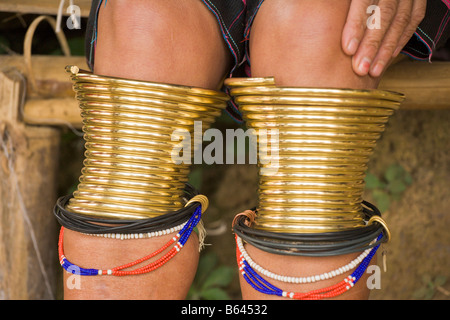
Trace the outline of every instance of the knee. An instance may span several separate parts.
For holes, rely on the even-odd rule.
[[[98,30],[100,34],[98,40],[99,44],[110,42],[114,44],[118,50],[125,48],[129,51],[141,52],[147,54],[146,50],[150,49],[154,52],[162,49],[175,40],[180,41],[184,39],[176,36],[190,23],[190,28],[186,28],[187,39],[191,35],[189,31],[193,29],[192,22],[188,19],[180,20],[179,15],[178,8],[174,6],[172,1],[163,2],[157,1],[134,1],[131,6],[129,1],[118,0],[109,2],[100,8],[98,23]]]
[[[169,82],[188,85],[208,87],[217,86],[216,82],[223,76],[227,59],[227,51],[214,17],[199,1],[151,1],[133,1],[132,5],[127,1],[113,1],[101,6],[98,19],[97,45],[95,55],[95,71],[102,74],[108,75],[132,77],[143,80]],[[194,75],[202,75],[201,79],[197,77],[190,79]]]
[[[250,38],[250,54],[252,69],[252,75],[261,76],[275,76],[277,83],[283,85],[305,85],[342,86],[342,77],[336,78],[332,74],[348,75],[349,87],[365,87],[370,79],[359,77],[352,70],[352,58],[344,53],[341,42],[343,28],[345,24],[350,2],[346,1],[299,1],[265,0],[253,23]]]
[[[314,50],[318,48],[322,48],[325,43],[332,47],[340,40],[340,34],[346,18],[346,13],[348,10],[348,1],[336,1],[337,3],[330,3],[330,1],[299,1],[265,0],[258,13],[253,26],[256,30],[263,30],[266,37],[276,37],[279,43],[290,43],[302,49]]]

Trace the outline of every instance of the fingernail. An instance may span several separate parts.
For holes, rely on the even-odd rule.
[[[369,70],[371,62],[370,58],[364,57],[359,64],[358,68],[361,73],[363,74],[367,74]]]
[[[353,55],[356,51],[358,47],[359,43],[359,42],[356,38],[352,38],[347,47],[347,50],[348,54]]]
[[[385,65],[384,62],[380,61],[376,63],[371,70],[371,75],[374,77],[379,77],[382,73]]]

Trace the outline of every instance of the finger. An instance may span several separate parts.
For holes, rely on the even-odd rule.
[[[413,0],[401,0],[399,4],[396,14],[388,30],[385,35],[374,60],[371,65],[369,73],[373,77],[379,77],[385,69],[391,60],[393,55],[399,44],[399,41],[405,29],[409,24],[411,20],[412,16]]]
[[[424,18],[426,12],[427,0],[415,0],[413,3],[412,12],[410,21],[399,40],[399,44],[393,54],[393,58],[397,57],[400,52],[404,48],[415,32],[417,28]]]
[[[364,34],[364,36],[358,49],[352,60],[354,71],[359,75],[363,76],[368,74],[371,65],[386,34],[397,11],[398,4],[398,0],[380,0],[379,5],[379,11],[375,11],[373,15],[374,19],[378,19],[379,23],[379,27],[377,26],[371,29],[367,28]]]
[[[363,37],[366,28],[367,12],[366,14],[367,9],[370,5],[376,2],[372,0],[361,0],[359,1],[351,1],[349,10],[342,34],[342,47],[344,52],[349,55],[354,55],[358,48],[359,44]]]

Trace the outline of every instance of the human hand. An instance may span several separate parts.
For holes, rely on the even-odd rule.
[[[419,23],[424,19],[426,8],[426,0],[352,0],[347,18],[342,35],[342,46],[345,53],[352,56],[352,65],[355,73],[362,76],[367,75],[374,77],[379,77],[385,70],[393,58],[397,56],[415,32]],[[379,17],[380,23],[379,28],[367,28],[367,21],[371,12],[367,12],[369,6],[376,4],[379,8]]]

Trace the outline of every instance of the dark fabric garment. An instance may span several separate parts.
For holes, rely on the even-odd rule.
[[[403,49],[402,53],[403,53],[415,59],[431,61],[432,56],[436,51],[444,46],[450,37],[450,26],[449,22],[450,18],[450,0],[427,0],[427,9],[425,17],[417,29],[414,35]]]

